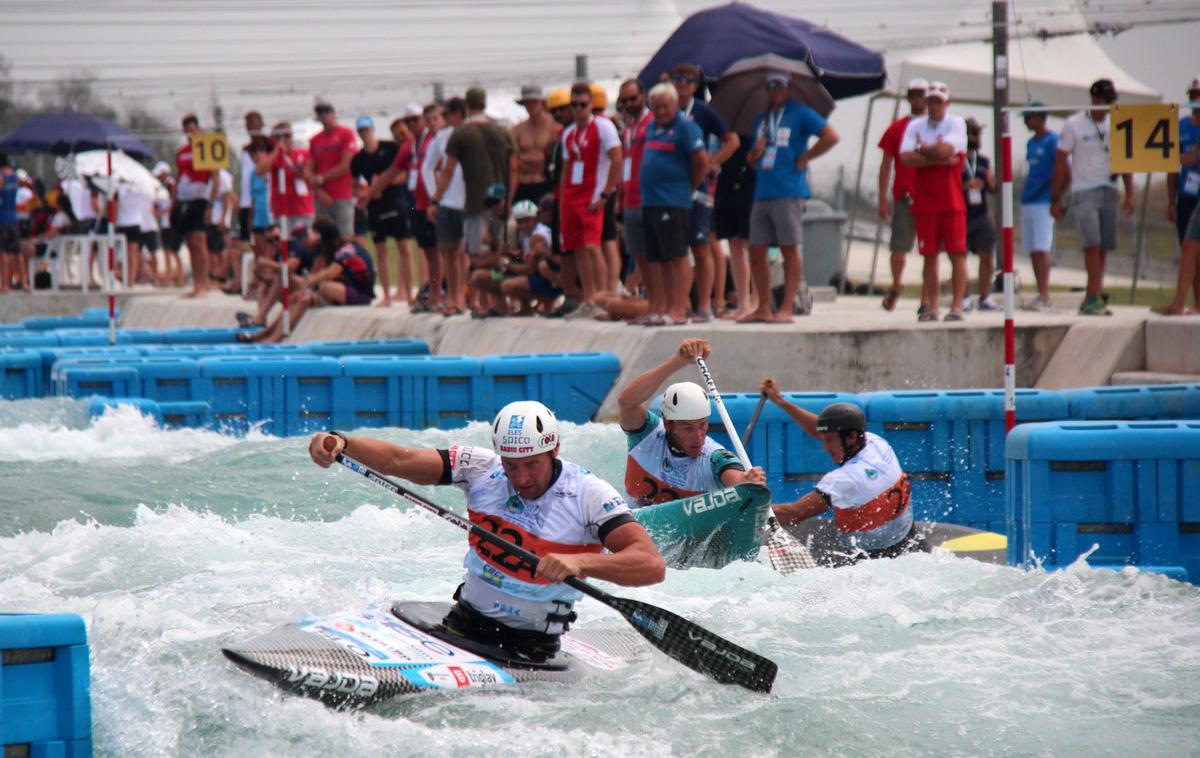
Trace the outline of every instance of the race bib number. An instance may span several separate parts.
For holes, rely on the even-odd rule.
[[[627,182],[631,181],[632,169],[632,157],[626,156],[623,163],[623,181]]]
[[[1197,196],[1200,192],[1200,172],[1196,171],[1192,171],[1187,174],[1182,190],[1182,194],[1189,196]]]
[[[571,185],[579,185],[583,183],[584,169],[583,161],[577,161],[572,164],[570,180]]]
[[[777,155],[777,147],[773,145],[774,146],[767,147],[763,154],[762,163],[762,168],[765,170],[772,170],[775,166]]]

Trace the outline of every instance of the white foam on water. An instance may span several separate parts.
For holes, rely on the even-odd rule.
[[[54,456],[0,464],[0,471],[20,469],[2,483],[16,493],[54,491],[65,460],[111,503],[0,539],[0,611],[80,612],[89,629],[96,755],[167,756],[341,754],[475,755],[518,751],[522,755],[962,755],[1189,754],[1200,726],[1200,588],[1146,573],[1092,570],[1082,563],[1054,573],[987,565],[942,553],[780,575],[751,562],[714,570],[672,571],[658,587],[613,590],[675,611],[779,663],[775,693],[763,696],[712,683],[657,653],[640,665],[572,687],[547,684],[412,697],[375,712],[342,714],[247,675],[224,659],[218,649],[300,618],[402,599],[447,600],[461,578],[466,541],[462,532],[338,467],[323,471],[307,462],[305,439],[236,440],[206,433],[160,430],[122,412],[81,429],[16,421],[0,434],[29,425],[10,445],[78,431],[98,456],[126,435],[136,438],[125,457],[93,460],[61,444]],[[613,425],[567,427],[563,453],[618,483],[624,463],[623,437]],[[382,430],[378,436],[404,443],[443,447],[457,440],[487,445],[488,425],[476,423],[461,431]],[[617,614],[589,599],[578,605],[581,628],[625,628]],[[433,497],[461,508],[461,496],[441,489]],[[45,508],[0,498],[0,510]]]

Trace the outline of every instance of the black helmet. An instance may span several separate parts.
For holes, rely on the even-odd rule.
[[[844,402],[838,402],[828,406],[819,414],[816,425],[816,432],[838,432],[853,431],[866,432],[866,421],[865,416],[861,408],[855,404]]]

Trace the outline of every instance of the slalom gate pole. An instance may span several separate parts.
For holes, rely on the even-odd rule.
[[[1015,425],[1015,390],[1016,386],[1015,365],[1014,285],[1013,262],[1013,197],[1011,133],[1009,127],[1009,114],[1004,112],[1001,143],[1002,153],[1002,189],[1001,194],[1003,226],[1002,230],[1004,309],[1004,387],[1005,435],[1009,433]]]
[[[111,347],[116,344],[115,291],[115,216],[113,203],[115,196],[115,185],[113,177],[112,156],[112,146],[110,141],[107,146],[108,200],[107,207],[108,227],[107,232],[108,250],[107,263],[108,273],[107,277],[108,299],[109,343]],[[129,266],[128,242],[126,248],[126,271]],[[90,277],[90,271],[85,274]]]
[[[280,217],[281,227],[281,302],[283,310],[282,317],[282,331],[285,338],[290,336],[290,303],[289,280],[289,268],[288,264],[289,258],[288,246],[289,242],[289,220],[287,216]]]

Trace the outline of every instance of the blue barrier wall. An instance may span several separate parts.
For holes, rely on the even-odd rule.
[[[592,419],[615,382],[620,371],[620,359],[613,353],[545,353],[541,354],[516,354],[488,356],[482,359],[485,403],[474,418],[490,421],[504,405],[517,400],[537,399],[552,409],[560,419],[583,424]]]
[[[425,340],[412,338],[401,339],[352,340],[346,341],[315,341],[303,344],[304,349],[314,354],[338,357],[360,355],[430,355],[429,345]]]
[[[0,398],[13,400],[41,396],[41,356],[35,349],[0,347]]]
[[[1177,384],[1171,385],[1122,386],[1088,388],[1068,390],[1063,393],[1069,404],[1069,418],[1076,419],[1151,420],[1200,418],[1200,384]]]
[[[4,658],[0,668],[0,746],[14,746],[5,750],[5,755],[12,755],[83,757],[92,755],[89,660],[85,626],[82,617],[72,614],[0,614],[0,654]]]
[[[1095,544],[1099,547],[1088,559],[1093,566],[1135,565],[1161,570],[1180,579],[1200,580],[1200,442],[1200,421],[1072,421],[1020,426],[1007,440],[1009,562],[1023,566],[1036,559],[1048,566],[1066,566]]]

